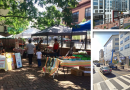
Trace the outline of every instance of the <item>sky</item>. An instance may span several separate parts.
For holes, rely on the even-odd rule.
[[[120,33],[118,32],[95,32],[93,33],[92,44],[92,54],[93,58],[91,59],[95,60],[99,60],[99,53],[100,49],[104,49],[104,46],[105,44],[112,35],[117,35]]]

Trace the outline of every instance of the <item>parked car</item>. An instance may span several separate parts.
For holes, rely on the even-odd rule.
[[[101,62],[100,65],[103,65]]]
[[[93,72],[95,72],[95,66],[93,64]]]
[[[99,67],[100,67],[100,63],[97,63],[96,66]]]
[[[100,72],[104,74],[111,73],[112,71],[112,69],[110,67],[106,66],[105,67],[101,67],[100,70]]]

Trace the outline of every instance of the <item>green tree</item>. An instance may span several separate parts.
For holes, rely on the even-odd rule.
[[[79,3],[75,0],[44,0],[0,0],[0,9],[8,9],[9,11],[10,12],[6,15],[4,15],[0,14],[0,21],[4,21],[5,22],[1,25],[8,25],[13,28],[16,32],[10,32],[15,34],[18,33],[19,33],[19,28],[26,28],[28,24],[29,20],[30,21],[34,22],[34,26],[39,29],[43,29],[47,27],[52,26],[56,24],[60,24],[60,18],[62,18],[66,25],[72,27],[72,8],[75,8],[78,4]],[[63,10],[62,14],[56,10],[57,9],[53,6],[51,7],[47,7],[47,12],[42,12],[44,13],[39,12],[35,6],[34,6],[37,2],[38,4],[38,6],[43,7],[47,5],[47,4],[51,4],[55,5]],[[16,23],[15,21],[16,19]],[[13,29],[11,30],[13,31]],[[35,22],[34,21],[35,19]]]
[[[86,22],[86,21],[85,17],[82,21],[82,22]]]

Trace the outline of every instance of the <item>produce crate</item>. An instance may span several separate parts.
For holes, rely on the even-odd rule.
[[[88,57],[81,57],[81,60],[88,60]]]
[[[91,76],[91,71],[83,71],[83,76]]]
[[[73,54],[72,56],[79,57],[84,57],[86,55],[77,55]]]
[[[71,61],[75,61],[77,59],[68,59]]]
[[[82,76],[83,75],[83,71],[81,70],[79,70],[74,68],[72,69],[71,70],[71,74],[77,76]]]
[[[91,67],[87,67],[79,66],[79,69],[85,71],[91,71]]]

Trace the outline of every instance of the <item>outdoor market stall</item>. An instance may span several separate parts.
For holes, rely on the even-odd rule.
[[[67,57],[67,56],[69,52],[68,52],[66,56],[64,57],[65,56],[61,57],[58,57],[61,59],[57,59],[55,60],[59,61],[59,66],[62,66],[63,67],[64,75],[65,75],[64,67],[70,67],[81,66],[89,66],[90,67],[91,66],[90,62],[92,62],[90,60],[91,58],[83,60],[82,61],[80,57],[76,58],[75,56],[71,57],[73,56]],[[49,33],[50,32],[43,33],[40,35],[48,35],[46,36],[51,35],[62,35],[60,36],[65,35],[70,35],[71,37],[71,41],[72,39],[72,35],[86,35],[85,42],[85,50],[86,48],[87,34],[87,32],[82,34],[82,32],[72,32],[75,31],[90,31],[91,29],[91,21],[87,21],[87,22],[79,24],[78,26],[75,26],[75,29],[74,27],[70,33],[51,33],[53,32]],[[56,72],[57,70],[58,67],[50,70],[50,75],[51,75],[55,74],[55,70]],[[38,34],[33,35],[31,36],[39,35],[41,34],[36,33]],[[45,68],[47,67],[43,68],[43,72],[45,72]],[[90,73],[90,71],[87,71],[87,73]],[[67,68],[67,72],[68,72],[68,68]],[[78,27],[79,25],[80,29]],[[70,47],[72,47],[71,44]],[[79,52],[78,55],[80,55]]]
[[[31,35],[33,36],[31,37],[36,36],[47,36],[47,46],[48,46],[48,36],[61,36],[61,44],[60,51],[62,51],[63,45],[62,35],[63,36],[72,36],[72,32],[71,34],[72,30],[73,29],[60,25],[58,26],[56,26],[50,27],[46,29],[41,31]],[[73,35],[86,35],[86,33],[82,32],[74,32]],[[53,53],[53,55],[54,55],[54,54]],[[47,47],[46,47],[46,48],[47,48]]]

